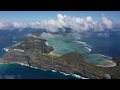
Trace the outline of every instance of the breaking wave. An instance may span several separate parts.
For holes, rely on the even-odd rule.
[[[92,51],[90,44],[89,46],[86,42],[76,41],[72,41],[83,45],[84,45],[84,47],[89,51],[87,52],[91,52],[91,49]]]
[[[114,59],[112,57],[101,54],[97,54],[100,55],[102,57],[110,59]]]

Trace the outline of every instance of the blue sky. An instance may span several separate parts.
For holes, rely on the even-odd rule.
[[[101,16],[101,14],[104,14],[111,19],[117,22],[120,22],[120,11],[0,11],[0,22],[27,22],[36,21],[40,21],[54,19],[57,17],[57,14],[67,15],[73,17],[77,17],[84,18],[88,16],[92,16],[94,20],[99,20]]]

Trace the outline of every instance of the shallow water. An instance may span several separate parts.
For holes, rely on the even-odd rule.
[[[76,51],[82,53],[80,54],[84,54],[87,59],[87,61],[97,64],[104,64],[102,65],[108,64],[100,57],[93,56],[90,54],[101,54],[103,55],[112,57],[120,55],[120,43],[119,41],[120,35],[116,36],[117,37],[104,38],[92,37],[86,38],[82,38],[77,36],[77,38],[73,37],[69,36],[71,35],[65,35],[65,33],[62,37],[61,35],[53,38],[51,38],[48,40],[48,44],[49,46],[53,46],[55,49],[53,52],[60,55],[66,54],[70,52]],[[11,78],[24,79],[76,79],[76,77],[74,77],[71,75],[66,76],[63,74],[59,72],[46,71],[38,69],[36,69],[29,67],[16,64],[0,64],[0,78],[6,78],[13,79]],[[11,46],[15,44],[16,43],[12,41],[18,40],[24,38],[26,38],[26,34],[27,34],[34,31],[28,30],[30,31],[24,31],[18,32],[18,30],[12,31],[1,31],[0,29],[0,57],[4,57],[2,56],[6,53],[3,49],[3,48]]]
[[[53,72],[49,70],[47,71],[42,70],[33,68],[30,67],[17,64],[0,64],[0,79],[78,79],[74,76],[72,75],[67,75],[67,76],[62,73],[58,72]],[[10,46],[11,46],[17,43],[13,42],[13,41],[18,40],[24,38],[28,38],[25,35],[30,32],[23,32],[25,31],[19,32],[16,30],[14,31],[0,31],[0,36],[1,34],[0,41],[0,57],[4,57],[3,56],[6,52],[2,49]],[[16,33],[17,32],[19,33]],[[4,36],[5,35],[7,36]]]
[[[109,59],[113,59],[110,57],[120,55],[119,49],[120,47],[116,47],[116,48],[115,50],[114,45],[111,45],[114,43],[114,39],[113,42],[111,38],[111,42],[109,38],[105,39],[106,38],[98,38],[96,37],[92,38],[94,37],[88,38],[81,38],[81,39],[79,38],[77,39],[73,37],[66,35],[67,36],[63,35],[65,36],[54,37],[56,38],[50,38],[48,41],[49,46],[52,46],[56,49],[53,52],[60,55],[67,54],[67,53],[76,51],[84,55],[85,56],[87,61],[90,62],[97,64],[101,64],[105,65],[110,63],[108,62],[107,62],[104,60],[102,55],[104,55]],[[90,55],[92,54],[102,54],[101,57]],[[118,43],[117,41],[116,45]]]

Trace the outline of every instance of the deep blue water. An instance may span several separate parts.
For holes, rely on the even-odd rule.
[[[45,71],[44,70],[36,69],[30,67],[17,64],[1,64],[0,67],[0,78],[7,79],[77,79],[71,75],[65,76],[64,74],[57,72],[53,72],[49,70]]]
[[[0,64],[0,78],[3,79],[14,79],[12,78],[17,79],[76,79],[78,78],[71,76],[73,75],[67,75],[67,76],[59,72],[53,72],[49,70],[47,71],[42,70],[38,69],[35,69],[30,67],[17,64]],[[18,40],[23,38],[27,38],[26,35],[27,34],[34,31],[30,30],[28,30],[20,31],[20,32],[17,30],[12,31],[6,30],[0,30],[0,57],[4,57],[2,56],[6,53],[3,49],[3,48],[11,46],[17,43],[13,42],[13,41]],[[40,31],[38,30],[33,30],[36,31]]]
[[[74,46],[73,48],[73,45],[77,45],[70,42],[77,41],[86,42],[86,44],[91,46],[91,50],[90,54],[101,54],[112,57],[119,56],[120,54],[120,41],[119,43],[120,36],[120,32],[109,32],[110,36],[108,38],[100,37],[97,36],[97,33],[92,33],[94,34],[90,37],[86,37],[79,39],[76,40],[74,37],[68,38],[70,37],[63,38],[60,40],[56,39],[61,42],[61,40],[63,40],[62,44],[61,49],[65,49],[63,50],[58,50],[59,53],[63,53],[63,51],[67,53],[68,52],[74,51],[76,50],[84,53],[84,49],[80,49],[82,46],[78,43],[78,46]],[[26,79],[76,79],[76,77],[74,77],[71,75],[65,76],[65,75],[58,72],[46,71],[38,69],[35,69],[30,67],[17,64],[0,64],[0,78],[9,78]],[[18,40],[23,38],[27,38],[26,35],[31,32],[39,31],[38,29],[34,30],[30,29],[21,31],[17,30],[12,30],[14,31],[6,30],[0,30],[0,57],[4,57],[2,56],[6,53],[3,49],[3,48],[11,46],[15,44],[16,43],[12,41]],[[51,45],[55,44],[54,45],[56,46],[58,44],[53,43]],[[77,37],[79,37],[78,35]],[[66,44],[67,43],[69,44]],[[59,44],[58,45],[59,47]]]
[[[81,41],[86,42],[88,42],[86,43],[92,46],[91,49],[92,47],[91,53],[103,54],[104,55],[113,57],[120,56],[120,40],[119,42],[120,38],[120,31],[116,31],[115,33],[115,31],[111,31],[110,33],[109,31],[109,37],[105,38],[107,37],[99,37],[98,38],[97,33],[93,33],[93,35],[91,37],[85,38]]]

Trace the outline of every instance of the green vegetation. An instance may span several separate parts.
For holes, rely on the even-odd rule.
[[[16,46],[11,47],[11,49],[20,49],[25,51],[29,50],[34,52],[38,52],[39,51],[41,53],[49,53],[54,50],[52,47],[46,45],[46,40],[38,38],[30,37],[31,38],[24,39],[19,41],[20,44]]]
[[[46,44],[46,40],[38,38],[34,38],[32,37],[30,38],[24,39],[19,41],[20,44],[15,46],[9,47],[10,51],[4,55],[5,56],[1,59],[0,60],[1,63],[20,63],[28,64],[30,66],[36,67],[44,69],[52,70],[56,70],[61,71],[67,73],[72,73],[80,75],[80,76],[92,79],[102,79],[106,78],[107,79],[116,78],[120,78],[120,72],[119,74],[120,68],[120,57],[117,57],[113,59],[116,60],[117,66],[113,67],[106,68],[97,66],[92,63],[88,62],[86,62],[86,57],[81,54],[77,52],[73,52],[60,56],[51,55],[50,52],[54,50],[53,47],[47,46]],[[19,51],[13,49],[17,49],[24,50],[24,52]]]

